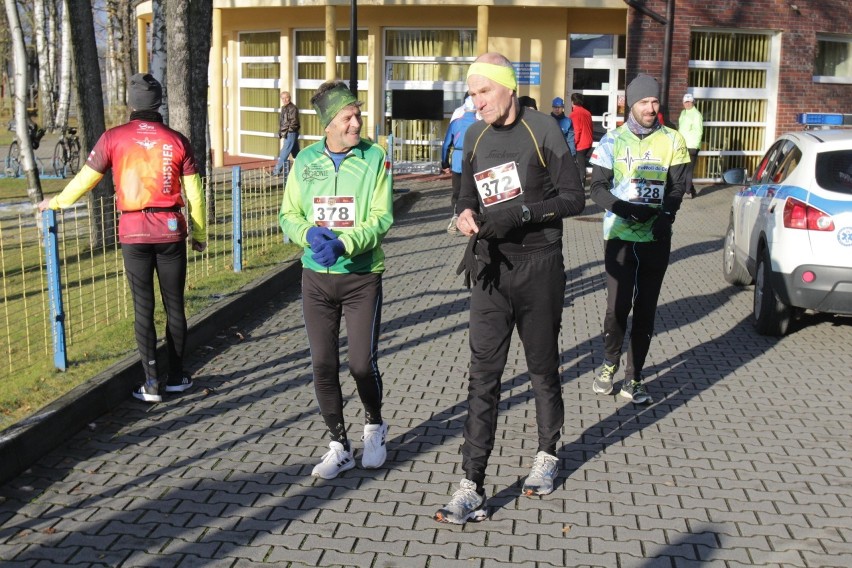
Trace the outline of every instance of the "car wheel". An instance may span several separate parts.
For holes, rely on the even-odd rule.
[[[739,286],[751,284],[753,280],[746,269],[737,259],[735,249],[735,237],[733,219],[731,219],[726,233],[723,250],[723,274],[726,281],[731,284]]]
[[[758,333],[762,335],[775,336],[782,336],[787,333],[792,316],[792,309],[780,300],[771,285],[771,264],[768,253],[765,249],[758,258],[755,275],[754,301],[753,308],[753,323]]]

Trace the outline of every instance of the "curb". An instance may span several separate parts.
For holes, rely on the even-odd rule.
[[[141,381],[143,371],[135,347],[132,353],[93,378],[81,384],[35,413],[0,432],[0,484],[4,484],[27,470],[30,466],[95,420],[126,402],[133,387]],[[302,268],[298,255],[283,262],[281,267],[236,291],[226,300],[215,303],[189,319],[185,351],[189,354],[214,338],[218,334],[253,312],[283,290],[300,282]],[[394,214],[403,211],[417,199],[417,192],[405,190],[394,196]],[[162,340],[158,346],[158,357],[165,357],[165,345]]]

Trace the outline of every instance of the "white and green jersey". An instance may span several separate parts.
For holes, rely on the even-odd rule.
[[[668,176],[670,167],[689,163],[689,156],[684,139],[677,131],[663,126],[641,139],[631,132],[625,124],[606,134],[593,153],[590,163],[612,171],[613,177],[611,192],[618,199],[655,208],[661,208],[669,187]],[[604,239],[618,239],[637,242],[649,242],[654,240],[651,229],[653,219],[643,223],[631,222],[606,210],[603,222]]]

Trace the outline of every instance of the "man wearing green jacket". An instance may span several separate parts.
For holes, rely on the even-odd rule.
[[[382,276],[385,258],[380,244],[393,222],[391,185],[385,170],[385,150],[361,137],[361,104],[341,81],[330,81],[321,85],[312,98],[311,103],[325,131],[324,138],[299,152],[287,181],[279,219],[282,229],[292,242],[304,246],[302,283],[303,313],[311,353],[315,390],[320,411],[330,434],[329,450],[311,472],[314,476],[330,479],[355,466],[354,455],[347,436],[343,412],[343,398],[339,373],[339,338],[341,315],[345,313],[348,336],[349,367],[364,409],[365,424],[363,438],[362,468],[378,468],[385,462],[388,426],[381,414],[383,388],[377,360],[382,298]]]
[[[697,193],[692,181],[703,134],[703,119],[701,113],[694,105],[694,96],[687,92],[683,97],[683,109],[678,120],[678,130],[685,140],[690,159],[690,163],[688,167],[687,188],[686,194],[691,198],[695,198]]]

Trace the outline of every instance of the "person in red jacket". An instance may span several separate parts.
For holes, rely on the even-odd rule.
[[[139,73],[130,78],[128,88],[128,105],[131,110],[129,122],[106,131],[99,139],[81,170],[59,195],[38,203],[39,210],[67,208],[98,184],[108,169],[112,170],[115,187],[116,209],[121,212],[118,227],[118,236],[134,306],[136,339],[146,381],[133,391],[133,397],[146,402],[161,402],[160,386],[166,375],[158,370],[156,354],[157,335],[154,323],[154,275],[156,271],[166,314],[166,339],[169,370],[164,392],[179,393],[191,388],[192,380],[182,367],[187,325],[184,306],[187,258],[187,236],[194,251],[204,252],[207,239],[205,198],[191,145],[185,136],[165,125],[158,110],[162,101],[162,86],[152,75]],[[182,210],[186,204],[181,195],[182,187],[187,197],[191,232]]]
[[[586,167],[592,153],[593,133],[592,117],[589,111],[583,107],[584,101],[582,94],[578,93],[571,94],[572,110],[570,114],[574,129],[576,152],[575,158],[577,163],[581,178],[585,181],[586,173]]]

